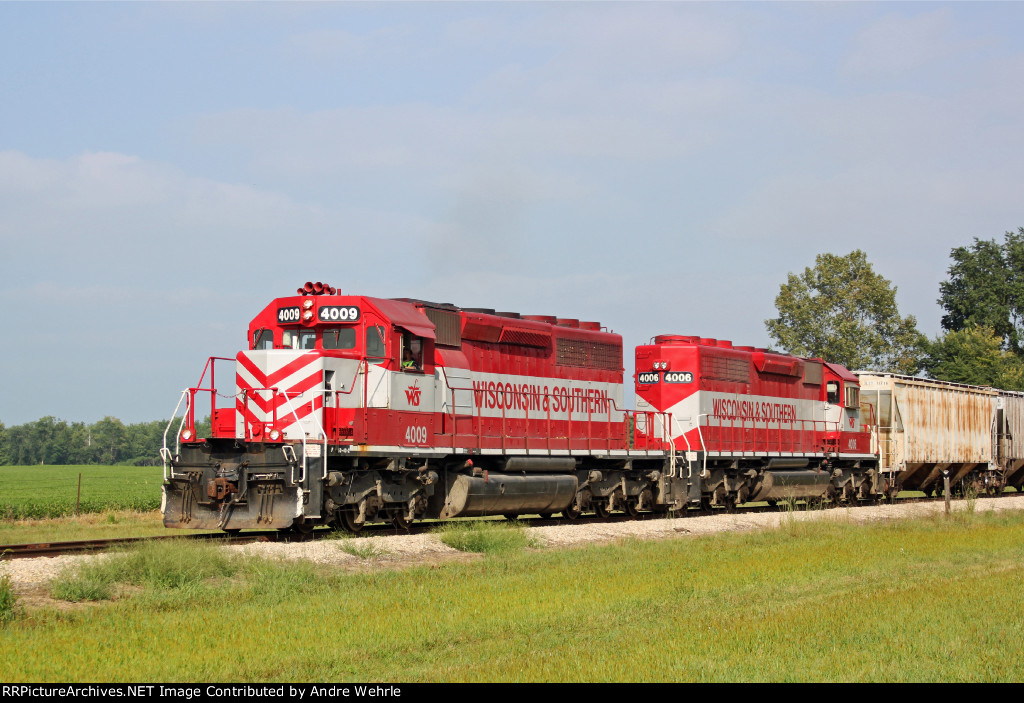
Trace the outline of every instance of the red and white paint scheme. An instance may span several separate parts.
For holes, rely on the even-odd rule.
[[[459,308],[420,301],[323,294],[276,298],[249,325],[249,348],[236,356],[236,402],[230,419],[226,408],[217,411],[215,433],[253,440],[299,441],[348,447],[362,452],[430,450],[445,454],[467,452],[566,455],[576,452],[625,452],[630,442],[623,409],[622,337],[602,330],[598,323]]]
[[[637,446],[644,446],[667,434],[678,451],[702,451],[709,457],[872,457],[870,431],[861,418],[858,378],[842,366],[811,358],[805,359],[750,347],[734,346],[729,341],[677,335],[662,335],[655,338],[653,344],[636,348]]]
[[[842,367],[704,339],[666,335],[636,350],[637,412],[623,410],[623,340],[596,322],[459,307],[416,300],[344,295],[327,285],[308,283],[293,295],[273,300],[249,324],[247,348],[235,355],[232,390],[218,389],[212,358],[196,386],[183,391],[184,415],[171,448],[165,434],[163,504],[165,526],[233,530],[271,527],[306,532],[321,524],[357,531],[369,522],[388,521],[402,529],[414,520],[486,515],[565,515],[660,512],[696,504],[730,506],[750,500],[871,498],[883,489],[857,400],[857,379]],[[207,394],[212,426],[207,436],[197,436],[197,400]]]

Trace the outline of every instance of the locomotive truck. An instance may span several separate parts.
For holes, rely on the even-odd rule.
[[[232,358],[210,357],[196,386],[184,390],[164,440],[163,516],[168,527],[233,531],[254,528],[287,529],[302,533],[324,524],[358,532],[367,523],[385,521],[404,528],[417,519],[499,515],[563,515],[657,512],[787,498],[873,499],[895,488],[879,471],[874,422],[859,405],[859,379],[842,366],[699,337],[663,335],[636,349],[636,411],[623,408],[623,339],[597,322],[454,306],[418,300],[345,295],[328,285],[308,283],[293,295],[275,299],[249,323],[247,347]],[[218,388],[216,372],[232,366],[226,388]],[[210,416],[210,428],[199,437],[197,417]]]

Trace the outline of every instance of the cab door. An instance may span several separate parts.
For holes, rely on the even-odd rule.
[[[394,444],[405,447],[430,447],[434,442],[435,400],[435,370],[433,364],[433,341],[400,329],[401,335],[395,336],[402,348],[399,352],[404,363],[391,377],[391,412],[389,416],[389,425],[395,428]]]

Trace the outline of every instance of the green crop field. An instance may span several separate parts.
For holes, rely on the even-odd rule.
[[[80,466],[0,466],[0,520],[70,516],[75,513],[80,473],[81,477],[81,501],[79,507],[80,513],[94,513],[116,510],[151,511],[159,509],[162,467],[152,467],[84,465]]]
[[[10,681],[327,681],[331,682],[498,681],[1021,681],[1024,611],[1018,606],[1024,577],[1024,513],[965,514],[861,526],[850,523],[790,521],[777,530],[642,542],[635,540],[576,549],[503,548],[477,560],[398,570],[382,568],[357,573],[304,562],[280,562],[213,552],[209,545],[163,543],[67,573],[50,591],[54,597],[89,605],[15,609],[0,627],[0,679]],[[365,562],[379,557],[368,551],[358,556]]]

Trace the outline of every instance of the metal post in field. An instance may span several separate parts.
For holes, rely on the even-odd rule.
[[[950,490],[949,475],[949,470],[943,470],[943,478],[945,497],[945,512],[948,517],[951,511]]]
[[[82,476],[81,471],[78,476],[78,489],[76,501],[76,506],[75,515],[77,516],[79,513],[80,504],[81,486],[81,482]]]

